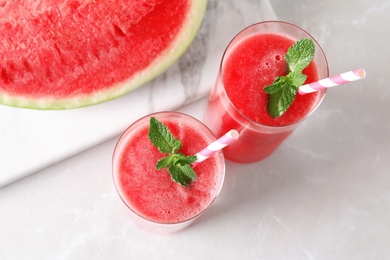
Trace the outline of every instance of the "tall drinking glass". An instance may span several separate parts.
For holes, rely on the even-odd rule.
[[[204,117],[204,122],[213,131],[216,136],[220,136],[231,129],[236,129],[240,134],[239,139],[224,149],[225,158],[238,163],[247,163],[259,161],[269,156],[296,128],[306,118],[314,112],[324,98],[326,89],[305,95],[297,94],[293,103],[281,117],[273,118],[267,113],[267,95],[263,88],[271,83],[279,76],[287,74],[287,64],[285,60],[285,55],[289,47],[298,40],[304,38],[311,38],[315,45],[315,58],[303,72],[307,77],[306,84],[329,76],[327,60],[320,46],[309,33],[294,25],[279,21],[267,21],[252,25],[240,32],[229,44],[223,55],[216,82],[210,94],[208,105]]]
[[[173,181],[166,168],[160,170],[156,170],[156,164],[159,159],[167,156],[154,147],[148,137],[149,121],[152,116],[167,126],[173,136],[181,141],[182,145],[179,151],[186,155],[194,155],[217,139],[203,123],[188,115],[176,112],[160,112],[143,117],[130,126],[119,139],[113,155],[113,175],[114,183],[120,197],[129,210],[130,215],[137,225],[149,231],[156,233],[170,233],[178,231],[186,227],[209,208],[221,190],[225,174],[225,166],[223,154],[219,151],[193,168],[198,178],[187,187]]]

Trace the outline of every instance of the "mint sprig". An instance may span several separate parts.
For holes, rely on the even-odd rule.
[[[184,186],[188,187],[192,181],[196,179],[196,173],[190,165],[195,162],[197,158],[196,156],[187,156],[183,154],[178,152],[182,146],[182,144],[179,140],[175,138],[166,126],[155,118],[151,116],[150,120],[150,124],[148,132],[148,136],[153,145],[158,148],[159,151],[169,155],[157,161],[156,168],[159,170],[167,167],[171,177],[174,181]]]
[[[294,100],[299,87],[306,81],[307,76],[301,73],[307,67],[314,58],[315,47],[313,41],[310,39],[301,39],[293,44],[288,50],[285,57],[288,65],[289,73],[285,76],[280,76],[274,80],[272,84],[264,88],[264,89],[268,95],[268,101],[267,108],[270,115],[275,118],[280,116],[285,113]]]

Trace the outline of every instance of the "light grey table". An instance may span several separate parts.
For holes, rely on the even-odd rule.
[[[271,3],[279,19],[294,23],[308,30],[321,43],[328,59],[331,75],[364,66],[368,74],[365,80],[330,90],[320,108],[269,158],[259,163],[243,165],[227,162],[227,176],[221,193],[213,207],[186,230],[173,235],[164,236],[147,233],[130,223],[128,212],[117,196],[111,177],[111,156],[117,137],[0,189],[0,259],[368,259],[390,259],[390,126],[390,89],[388,85],[390,53],[388,46],[390,39],[390,2],[382,0],[364,1],[321,1],[299,0],[293,1],[273,0]],[[202,99],[180,110],[202,119],[206,99]]]

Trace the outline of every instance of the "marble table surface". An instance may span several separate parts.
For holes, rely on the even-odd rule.
[[[390,39],[390,2],[386,0],[358,1],[263,0],[259,1],[210,0],[204,23],[194,45],[185,55],[193,56],[199,51],[197,45],[204,44],[210,53],[204,56],[201,68],[190,68],[201,74],[182,74],[180,60],[159,78],[139,90],[113,102],[62,114],[63,123],[58,128],[52,127],[47,121],[47,135],[38,135],[43,120],[54,118],[51,112],[38,116],[38,122],[28,117],[35,112],[1,108],[1,152],[0,175],[7,175],[0,190],[0,259],[390,259],[390,118],[390,90],[385,78],[388,73],[390,54],[387,46]],[[276,18],[291,22],[307,30],[318,40],[327,56],[331,75],[363,66],[367,72],[367,79],[330,90],[318,110],[296,130],[273,155],[262,162],[244,165],[227,162],[227,175],[220,195],[213,206],[191,226],[181,232],[170,235],[156,235],[141,230],[130,221],[127,209],[120,200],[113,185],[111,175],[111,156],[120,132],[136,117],[155,110],[176,109],[202,119],[209,88],[216,74],[219,58],[229,39],[249,23]],[[81,121],[100,112],[114,127],[107,127],[80,145],[72,138],[74,132],[56,132],[59,128],[78,121],[76,132],[86,136],[91,130]],[[155,97],[156,89],[163,88],[179,73],[180,78],[196,83],[183,83],[184,87],[173,104],[160,103]],[[127,115],[119,108],[128,106],[136,94],[143,96],[146,103],[142,110]],[[16,146],[4,146],[8,140],[4,136],[15,138],[15,131],[20,139]],[[23,119],[15,123],[10,117],[16,114]],[[60,137],[68,140],[69,146],[59,142]],[[59,146],[53,147],[44,140],[55,142]],[[44,146],[34,149],[35,141]],[[5,123],[11,124],[12,129],[5,129]],[[212,44],[206,40],[220,38]],[[96,119],[94,128],[103,121]],[[39,152],[48,149],[54,154]],[[29,153],[24,152],[23,147],[30,149]]]

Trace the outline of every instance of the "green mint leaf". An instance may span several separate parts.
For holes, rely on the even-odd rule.
[[[182,173],[184,175],[192,180],[192,181],[196,179],[197,177],[196,173],[195,172],[191,166],[187,164],[183,165],[178,165],[177,167]]]
[[[295,43],[289,48],[285,58],[287,62],[289,70],[287,76],[280,76],[274,80],[272,84],[263,88],[268,95],[268,99],[267,110],[270,115],[275,118],[284,114],[293,102],[297,93],[299,86],[303,85],[306,80],[307,76],[301,73],[310,63],[314,57],[315,47],[313,41],[310,39],[301,39]]]
[[[310,39],[301,39],[295,43],[289,48],[287,53],[286,56],[286,60],[288,64],[289,70],[292,72],[300,72],[308,66],[314,57],[314,53],[315,47],[313,41]]]
[[[163,153],[172,154],[179,150],[180,149],[182,145],[180,141],[174,137],[166,126],[153,117],[151,117],[150,120],[150,125],[148,133],[149,138],[153,145],[157,147],[159,151]]]
[[[280,76],[270,85],[264,88],[267,94],[274,94],[283,88],[284,86],[287,82],[287,77],[283,76]]]
[[[159,160],[156,165],[156,169],[160,170],[161,169],[165,167],[167,167],[171,165],[177,165],[181,166],[185,165],[189,165],[195,162],[197,158],[196,156],[186,156],[180,153],[176,153],[178,154],[172,154]]]
[[[285,112],[290,105],[291,105],[294,100],[296,93],[298,89],[288,84],[285,84],[283,88],[279,91],[274,94],[269,96],[267,107],[268,111],[271,116],[275,118],[280,116],[285,113]]]
[[[307,76],[303,74],[300,72],[292,72],[287,75],[288,82],[289,84],[297,88],[305,83]]]
[[[176,165],[180,165],[182,166],[187,164],[189,165],[195,162],[197,158],[197,156],[185,156],[184,154],[180,153],[176,154],[178,155],[178,159],[175,163]]]
[[[196,174],[190,165],[186,164],[184,165],[172,165],[168,166],[168,170],[170,174],[172,179],[177,182],[184,186],[188,187],[191,182],[196,179]]]
[[[156,169],[159,170],[167,167],[171,177],[174,181],[184,186],[188,187],[192,181],[196,179],[196,173],[190,165],[195,162],[197,158],[196,156],[187,156],[181,153],[176,153],[182,146],[181,142],[177,139],[175,139],[167,127],[162,123],[153,117],[151,117],[150,121],[150,125],[148,133],[149,138],[153,145],[157,147],[161,153],[165,153],[169,155],[159,160],[156,165]]]
[[[163,158],[158,161],[156,165],[156,169],[159,170],[163,169],[164,167],[168,167],[168,166],[170,163],[172,159],[172,155],[170,155],[168,156]]]

